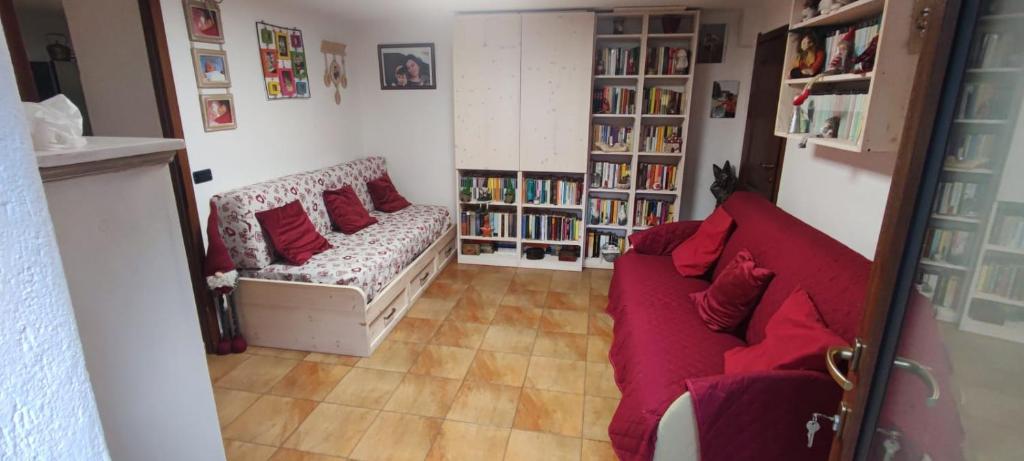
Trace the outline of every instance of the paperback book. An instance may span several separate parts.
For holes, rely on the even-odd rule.
[[[648,163],[640,163],[638,166],[637,181],[637,190],[675,190],[678,169],[677,165],[654,164]]]
[[[682,140],[682,127],[677,125],[646,125],[642,127],[642,152],[661,153],[677,153],[681,152]]]
[[[593,105],[592,109],[594,114],[634,114],[636,102],[636,89],[625,87],[605,87],[593,89]]]
[[[624,226],[628,224],[628,205],[626,200],[602,198],[591,198],[588,211],[589,217],[589,223],[593,225],[609,225]]]
[[[575,241],[582,237],[583,223],[577,216],[568,214],[528,214],[523,214],[522,233],[523,238],[531,240],[566,241]]]
[[[527,204],[560,205],[570,205],[577,206],[582,204],[583,186],[582,181],[578,179],[562,178],[532,178],[528,177],[524,179],[523,196],[523,203]]]
[[[630,163],[625,163],[594,161],[591,166],[591,178],[590,187],[601,189],[629,189],[630,167]]]

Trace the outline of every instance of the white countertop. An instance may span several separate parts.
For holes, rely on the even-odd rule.
[[[159,152],[175,151],[185,148],[184,140],[178,139],[121,137],[85,137],[87,144],[81,148],[69,149],[36,151],[38,164],[40,168],[56,167],[84,163],[149,154]]]

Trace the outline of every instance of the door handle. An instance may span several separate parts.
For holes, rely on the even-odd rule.
[[[838,358],[849,362],[848,371],[853,372],[857,370],[862,352],[865,347],[860,338],[856,338],[853,347],[844,346],[838,347],[839,346],[830,347],[826,353],[826,365],[830,375],[837,384],[845,391],[853,390],[855,385],[840,369],[838,363]]]
[[[929,389],[931,395],[926,398],[926,406],[933,406],[937,403],[941,394],[940,388],[938,383],[931,372],[930,368],[924,365],[919,362],[901,357],[897,357],[894,361],[894,367],[908,371],[922,380]]]
[[[762,168],[767,169],[772,169],[776,168],[776,164],[774,163],[761,163],[758,165]]]

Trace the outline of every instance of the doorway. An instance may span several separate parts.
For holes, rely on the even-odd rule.
[[[774,203],[777,197],[785,146],[785,140],[774,135],[777,106],[782,78],[787,41],[788,28],[784,26],[768,32],[759,34],[756,46],[748,112],[738,179],[740,188],[758,193]]]

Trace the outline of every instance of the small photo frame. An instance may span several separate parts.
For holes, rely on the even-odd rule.
[[[215,4],[209,2],[194,0],[189,0],[186,4],[186,20],[191,41],[210,43],[224,43],[223,27],[219,7]]]
[[[309,92],[308,86],[308,82],[304,81],[297,81],[296,84],[296,95],[302,97],[308,96]]]
[[[308,77],[307,63],[306,62],[305,53],[300,52],[293,50],[291,54],[292,58],[292,68],[294,69],[296,77],[299,79],[307,79]]]
[[[713,82],[711,107],[712,106],[710,118],[735,118],[737,110],[740,82],[733,80],[718,80]]]
[[[381,89],[386,90],[421,89],[436,89],[436,72],[434,43],[417,43],[415,44],[378,44],[379,69]]]
[[[236,112],[232,94],[208,94],[200,96],[204,127],[207,132],[237,129]]]
[[[220,50],[211,50],[195,48],[192,51],[198,88],[228,88],[231,84],[230,73],[225,52]]]
[[[723,62],[726,43],[726,35],[727,31],[726,24],[702,24],[700,27],[697,55],[697,63],[708,64],[714,64]]]
[[[294,96],[296,93],[296,81],[293,69],[287,68],[282,68],[279,75],[281,95],[288,97]]]
[[[288,59],[290,55],[289,52],[289,37],[287,33],[283,32],[276,32],[276,46],[278,54],[279,59]]]
[[[278,81],[275,80],[267,82],[267,91],[269,95],[274,96],[279,96],[281,93],[280,85]]]
[[[260,50],[260,54],[264,77],[277,77],[280,66],[280,62],[278,57],[278,53],[276,49],[264,48]]]

